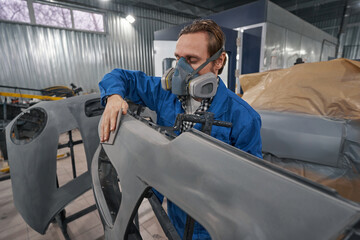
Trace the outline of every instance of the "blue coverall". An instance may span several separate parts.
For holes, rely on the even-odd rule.
[[[106,74],[99,84],[101,95],[101,102],[105,106],[105,97],[114,94],[118,94],[138,104],[144,105],[157,113],[157,124],[163,126],[173,126],[179,113],[185,113],[177,96],[162,88],[160,78],[148,76],[144,73],[139,71],[132,71],[120,69],[115,69],[110,73]],[[262,146],[260,133],[261,123],[261,119],[258,113],[248,104],[225,86],[220,79],[216,94],[208,111],[214,113],[214,119],[233,123],[232,129],[218,126],[212,126],[211,136],[251,154],[256,156],[262,158]],[[185,226],[186,218],[186,213],[170,201],[168,201],[168,215],[180,236],[182,238]],[[211,239],[208,233],[197,221],[195,224],[193,239]],[[202,124],[196,124],[194,128],[200,130]]]

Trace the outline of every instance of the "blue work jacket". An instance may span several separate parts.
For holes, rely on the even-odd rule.
[[[144,105],[157,113],[157,124],[163,126],[173,126],[175,122],[177,115],[184,112],[178,97],[169,91],[164,90],[161,85],[161,78],[148,76],[144,73],[139,71],[132,71],[120,69],[115,69],[110,73],[106,74],[99,84],[102,104],[105,105],[105,97],[114,94],[118,94],[138,104]],[[214,113],[214,119],[233,123],[232,128],[217,126],[212,126],[211,136],[251,154],[258,157],[262,158],[262,146],[260,133],[261,123],[261,119],[258,113],[248,104],[225,86],[220,79],[216,94],[208,111]],[[185,226],[186,218],[186,213],[170,201],[168,201],[168,214],[177,231],[182,238]],[[195,223],[193,239],[210,239],[209,233],[197,222]],[[193,128],[200,130],[202,126],[198,123]]]

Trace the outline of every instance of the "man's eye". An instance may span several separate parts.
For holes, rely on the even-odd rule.
[[[191,58],[187,60],[189,64],[192,64],[196,63],[196,59],[192,58]]]

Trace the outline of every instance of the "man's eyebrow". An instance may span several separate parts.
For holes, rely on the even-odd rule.
[[[190,58],[193,58],[200,59],[200,57],[196,55],[187,55],[185,56],[181,56],[188,59]],[[176,54],[174,54],[176,58],[180,58],[180,56],[179,55],[175,53]]]

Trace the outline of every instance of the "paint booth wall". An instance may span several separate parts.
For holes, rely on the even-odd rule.
[[[271,2],[269,2],[267,11],[266,34],[265,39],[263,68],[260,71],[265,71],[274,69],[287,68],[293,66],[297,58],[301,58],[306,62],[313,62],[326,61],[330,59],[335,58],[337,39],[325,32],[303,20],[282,8]]]
[[[313,62],[326,61],[335,57],[336,45],[326,40],[320,41],[301,34],[297,32],[290,30],[272,23],[267,23],[267,28],[265,44],[264,48],[265,52],[264,56],[263,71],[275,69],[286,68],[293,66],[297,58],[302,58],[306,62]]]

